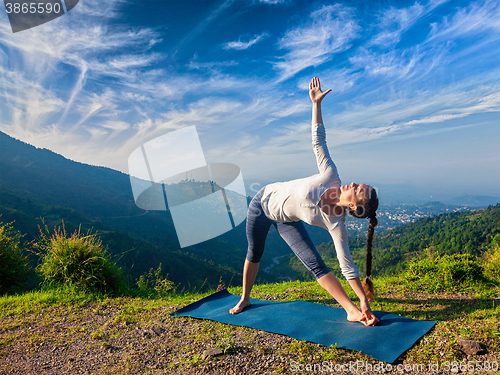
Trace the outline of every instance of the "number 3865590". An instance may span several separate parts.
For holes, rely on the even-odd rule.
[[[27,14],[28,13],[60,13],[61,11],[61,5],[58,3],[53,4],[49,3],[5,3],[7,13],[17,13],[15,14],[23,13]]]

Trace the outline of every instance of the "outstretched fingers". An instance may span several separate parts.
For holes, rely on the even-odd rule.
[[[321,88],[319,78],[315,77],[314,76],[309,84],[309,91],[311,99],[314,102],[321,102],[324,97],[332,90],[330,89],[324,92],[321,91]]]

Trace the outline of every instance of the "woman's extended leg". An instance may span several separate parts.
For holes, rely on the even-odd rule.
[[[366,325],[367,325],[367,318],[350,299],[347,295],[345,291],[340,283],[336,277],[330,272],[329,273],[318,279],[317,280],[320,285],[346,310],[347,314],[347,320],[356,322],[358,321]]]
[[[347,319],[350,321],[358,321],[366,325],[366,317],[349,298],[337,278],[331,273],[313,244],[302,222],[283,223],[279,223],[275,224],[278,231],[281,236],[308,270],[312,272],[318,282],[347,312]]]

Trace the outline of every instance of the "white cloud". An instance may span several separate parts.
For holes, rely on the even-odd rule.
[[[395,8],[391,7],[390,9],[384,11],[379,17],[379,26],[381,31],[373,37],[369,44],[380,45],[393,45],[399,42],[403,32],[409,29],[419,18],[423,14],[425,7],[418,3],[416,3],[412,6],[407,8]]]
[[[431,32],[428,41],[436,40],[447,40],[463,37],[469,38],[483,32],[491,31],[493,39],[498,39],[500,35],[500,4],[496,1],[487,0],[485,1],[477,1],[472,3],[466,8],[460,8],[450,20],[447,16],[441,24],[437,23],[433,23]]]
[[[437,115],[416,120],[412,120],[405,123],[404,125],[413,125],[427,123],[436,123],[458,118],[464,117],[470,114],[471,113],[462,113],[458,114],[447,114]]]
[[[375,76],[380,75],[391,77],[396,77],[400,78],[410,76],[415,74],[415,69],[423,56],[418,53],[417,49],[411,48],[402,51],[392,50],[386,53],[378,53],[370,52],[362,47],[357,54],[348,60],[356,67],[362,68],[368,73]]]
[[[223,67],[227,67],[239,65],[237,64],[239,63],[233,60],[227,61],[217,61],[199,62],[198,59],[198,55],[196,52],[193,57],[190,61],[187,67],[191,69],[196,69],[198,70],[203,69],[207,69],[209,70],[218,68]]]
[[[3,99],[0,104],[1,112],[2,127],[9,130],[9,133],[17,135],[21,140],[20,134],[24,134],[27,131],[35,131],[40,121],[44,121],[54,113],[59,111],[64,108],[64,102],[53,93],[45,88],[39,83],[28,79],[24,73],[17,71],[8,71],[3,67],[0,66],[0,95]]]
[[[219,17],[233,4],[234,0],[225,0],[215,9],[206,17],[198,23],[196,27],[184,37],[177,47],[180,48],[184,45],[190,42],[194,39],[200,34],[213,22]]]
[[[286,4],[290,2],[292,0],[256,0],[256,3],[259,3],[271,5]]]
[[[113,69],[121,71],[127,70],[131,68],[144,68],[161,59],[160,54],[156,53],[148,55],[122,55],[113,58],[109,60],[106,64]]]
[[[374,45],[389,46],[393,46],[400,41],[403,33],[407,31],[421,19],[432,12],[434,9],[451,0],[430,0],[427,4],[423,5],[417,1],[411,6],[404,8],[399,8],[391,7],[382,11],[377,17],[377,22],[376,29],[378,29],[378,33],[373,36],[367,45],[370,46]]]
[[[500,91],[489,94],[483,93],[484,96],[474,97],[472,93],[466,93],[469,95],[461,95],[462,103],[457,100],[448,104],[452,106],[451,108],[447,108],[439,112],[445,112],[422,118],[409,121],[402,125],[412,125],[434,123],[439,123],[476,114],[496,112],[500,112]],[[491,90],[491,88],[483,88],[483,90]]]
[[[247,42],[245,42],[241,41],[241,37],[236,41],[229,42],[224,45],[223,48],[227,50],[231,49],[240,50],[245,50],[251,47],[251,46],[268,37],[270,35],[267,33],[261,33],[263,34],[255,35],[253,39],[251,39]]]
[[[282,61],[277,62],[273,65],[280,71],[280,80],[284,80],[293,76],[308,67],[313,66],[318,66],[333,58],[333,54],[348,50],[351,46],[351,41],[357,37],[360,27],[354,17],[352,9],[336,4],[323,7],[311,13],[309,18],[306,24],[287,31],[283,38],[279,40],[278,44],[281,49],[285,49],[289,51],[281,59]]]
[[[400,40],[405,32],[440,2],[434,1],[421,8],[418,3],[404,9],[391,9],[380,12],[379,26],[360,24],[352,9],[337,5],[324,6],[313,12],[299,25],[283,33],[278,42],[282,55],[274,64],[277,80],[272,80],[273,70],[243,71],[246,60],[204,61],[196,55],[189,61],[178,60],[168,67],[169,57],[163,52],[151,52],[150,48],[162,39],[161,33],[151,29],[129,30],[119,24],[108,25],[86,5],[78,17],[85,17],[69,26],[69,17],[14,35],[0,22],[0,130],[41,147],[46,147],[75,160],[127,170],[126,161],[129,153],[143,143],[167,132],[191,125],[198,126],[209,161],[234,163],[258,174],[264,169],[273,180],[286,169],[306,175],[315,168],[310,142],[310,103],[307,97],[309,79],[298,74],[307,67],[323,65],[318,73],[324,89],[332,88],[335,102],[325,100],[323,109],[330,147],[392,137],[412,137],[431,131],[455,128],[456,120],[477,114],[496,112],[500,109],[497,69],[491,68],[489,78],[480,73],[472,79],[460,71],[446,72],[448,62],[458,58],[451,47],[444,56],[442,41],[460,36],[460,28],[472,14],[485,17],[485,26],[475,21],[467,35],[476,35],[480,31],[497,30],[496,9],[491,2],[476,3],[435,25],[427,44],[401,46],[400,51],[384,49]],[[356,50],[346,52],[351,58],[344,68],[325,63],[334,59],[336,54],[348,50],[356,38],[361,38],[368,29],[379,33]],[[185,39],[193,38],[222,15],[232,2],[225,2],[205,18],[203,25]],[[234,41],[231,48],[248,48],[263,40],[268,34],[251,36]],[[442,78],[454,75],[453,82],[463,82],[441,89],[442,81],[434,85],[432,71],[436,65]],[[282,82],[296,75],[300,91],[296,92],[295,83]],[[240,73],[236,75],[220,73],[236,70],[223,68],[238,66]],[[494,58],[498,54],[493,50],[487,52]],[[193,51],[185,51],[184,56],[193,56]],[[220,54],[239,55],[219,50]],[[220,38],[215,46],[223,46]]]

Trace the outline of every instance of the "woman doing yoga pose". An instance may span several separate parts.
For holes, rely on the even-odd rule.
[[[250,292],[255,281],[269,228],[274,225],[282,237],[301,261],[314,275],[319,284],[346,310],[348,320],[362,323],[368,326],[377,324],[378,320],[371,311],[369,299],[373,293],[373,285],[369,277],[371,273],[371,245],[375,226],[377,225],[376,213],[378,202],[376,191],[369,185],[353,183],[349,185],[341,185],[336,167],[329,154],[326,142],[326,135],[321,113],[321,101],[331,90],[321,91],[319,79],[314,77],[309,86],[309,94],[312,101],[312,143],[320,173],[306,178],[267,185],[256,194],[250,203],[247,215],[246,231],[248,242],[248,249],[243,272],[243,291],[241,299],[237,305],[228,312],[238,314],[250,305]],[[361,310],[351,301],[339,281],[328,269],[312,242],[302,222],[325,228],[332,236],[342,273],[360,300]],[[367,243],[367,279],[361,284],[359,272],[350,255],[345,224],[345,213],[347,209],[352,216],[370,219]]]

